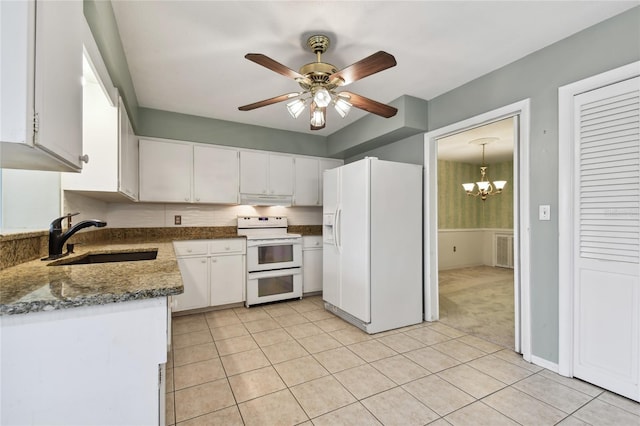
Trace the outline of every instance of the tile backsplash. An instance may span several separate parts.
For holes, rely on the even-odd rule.
[[[64,204],[64,212],[81,212],[78,216],[74,218],[74,224],[81,220],[97,218],[106,220],[110,228],[172,227],[223,226],[236,226],[236,219],[238,215],[285,216],[289,219],[289,225],[322,225],[322,207],[261,207],[242,205],[171,204],[155,203],[107,203],[75,193],[65,191]],[[175,216],[181,216],[181,225],[175,225]]]

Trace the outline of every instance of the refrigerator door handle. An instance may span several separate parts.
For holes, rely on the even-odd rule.
[[[342,253],[341,229],[342,223],[342,211],[341,207],[338,207],[336,213],[335,218],[335,222],[334,231],[335,235],[334,240],[339,253]]]

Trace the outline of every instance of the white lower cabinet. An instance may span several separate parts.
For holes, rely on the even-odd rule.
[[[196,257],[177,259],[183,280],[184,289],[183,293],[173,298],[176,305],[176,310],[185,310],[201,308],[209,306],[208,264],[208,259],[206,256]]]
[[[303,293],[317,292],[322,291],[322,260],[323,256],[322,247],[322,236],[303,236]]]
[[[2,390],[0,425],[163,425],[164,381],[162,371],[167,359],[167,297],[155,298],[22,314],[0,316]]]
[[[215,306],[241,302],[244,302],[245,282],[246,271],[245,264],[245,255],[218,255],[210,258],[210,305]]]
[[[242,303],[245,299],[246,268],[245,264],[246,244],[245,239],[237,238],[235,239],[198,240],[174,242],[174,247],[184,285],[184,293],[173,297],[172,307],[174,312],[224,305],[234,303]]]

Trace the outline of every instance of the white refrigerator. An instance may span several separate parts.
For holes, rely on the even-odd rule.
[[[422,248],[422,166],[366,158],[361,160],[324,172],[323,193],[323,297],[326,309],[371,334],[422,322],[423,317]]]

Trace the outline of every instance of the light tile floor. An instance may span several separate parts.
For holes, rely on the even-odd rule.
[[[172,351],[169,355],[167,374],[166,416],[168,425],[404,425],[592,425],[640,425],[640,405],[582,381],[566,378],[528,363],[512,351],[440,323],[425,323],[374,335],[368,335],[324,310],[321,298],[316,295],[302,300],[174,317]]]

